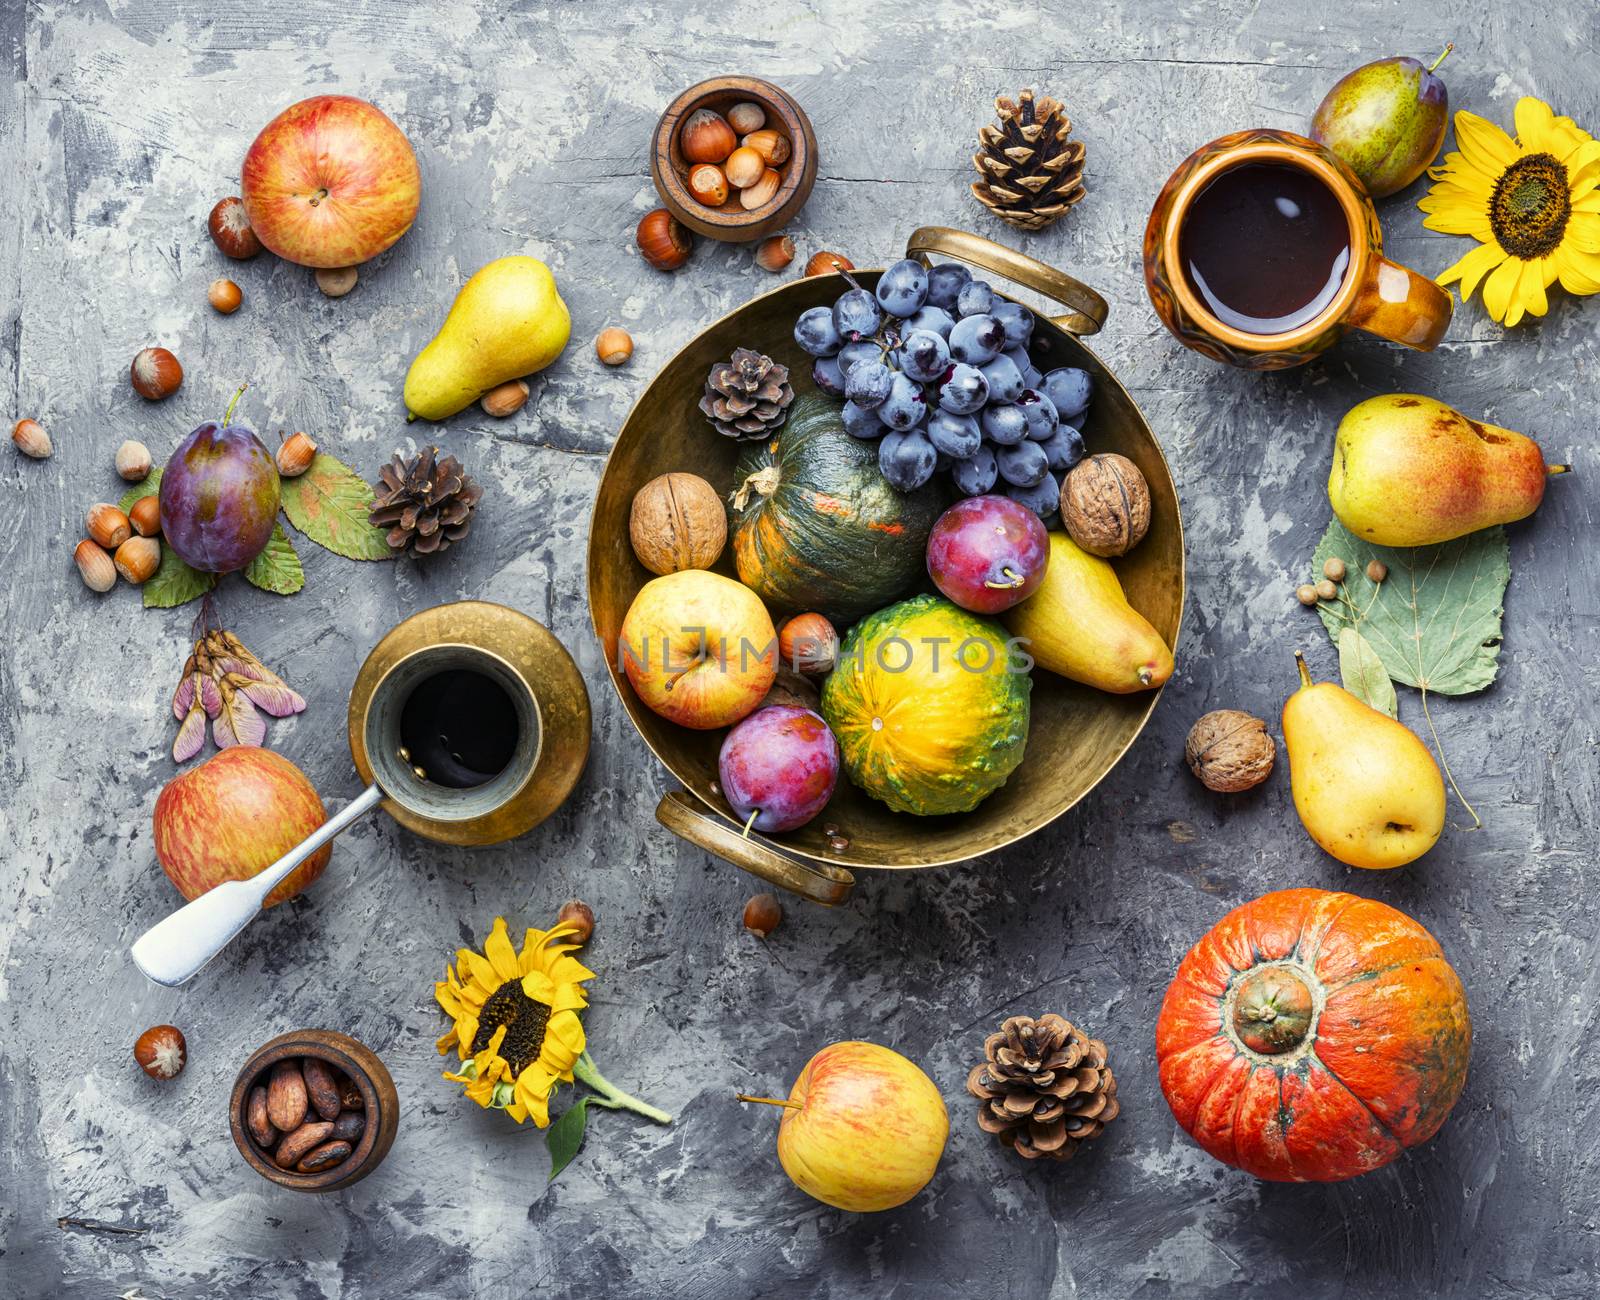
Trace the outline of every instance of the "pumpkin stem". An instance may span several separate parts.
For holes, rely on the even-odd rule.
[[[1262,966],[1244,975],[1234,1000],[1232,1026],[1235,1035],[1244,1046],[1263,1055],[1274,1055],[1292,1051],[1304,1041],[1311,1025],[1313,1002],[1311,989],[1297,972],[1282,966]]]
[[[776,465],[767,465],[747,476],[743,483],[732,495],[731,502],[735,511],[742,511],[749,505],[752,489],[764,499],[769,498],[775,493],[781,479],[781,473]]]

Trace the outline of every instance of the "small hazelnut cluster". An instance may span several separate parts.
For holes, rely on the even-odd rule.
[[[740,208],[752,212],[773,200],[782,182],[781,168],[789,159],[793,150],[789,138],[766,124],[767,114],[759,104],[745,102],[734,105],[724,114],[703,107],[688,116],[680,129],[679,144],[688,166],[687,187],[695,199],[706,207],[719,208],[730,202],[730,191],[737,193]]]
[[[314,1056],[280,1060],[259,1076],[247,1092],[244,1104],[244,1126],[252,1142],[281,1169],[302,1174],[318,1174],[343,1164],[359,1143],[367,1125],[364,1098],[358,1086],[332,1065]]]
[[[1311,607],[1323,602],[1332,602],[1340,597],[1339,585],[1347,578],[1348,568],[1344,561],[1337,557],[1330,557],[1323,565],[1323,577],[1315,583],[1306,583],[1296,587],[1296,597],[1303,606]],[[1375,585],[1382,583],[1388,575],[1387,565],[1375,559],[1366,564],[1365,573],[1369,581]]]
[[[92,505],[86,513],[85,530],[89,535],[78,543],[73,556],[85,585],[95,592],[109,591],[120,577],[134,586],[141,584],[154,574],[161,564],[159,499],[153,494],[139,498],[126,513],[117,505],[102,502]],[[119,446],[114,460],[120,477],[129,482],[143,482],[149,475],[152,462],[147,446],[129,439]]]

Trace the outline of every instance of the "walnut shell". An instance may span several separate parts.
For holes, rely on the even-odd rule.
[[[656,574],[663,575],[688,569],[709,569],[720,556],[726,543],[727,523],[722,501],[710,484],[694,474],[675,472],[655,477],[635,494],[630,512],[630,538],[639,562]]]
[[[1243,711],[1226,709],[1207,713],[1194,724],[1185,743],[1185,759],[1197,778],[1212,791],[1237,792],[1257,786],[1269,776],[1275,760],[1276,746],[1263,721]]]
[[[1086,457],[1069,473],[1061,489],[1061,516],[1072,539],[1087,552],[1104,557],[1123,556],[1144,538],[1151,519],[1151,497],[1145,478],[1133,462],[1118,453],[1101,453]]]

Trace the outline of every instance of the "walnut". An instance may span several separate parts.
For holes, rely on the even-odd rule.
[[[1243,711],[1224,709],[1208,713],[1199,719],[1189,733],[1185,747],[1185,756],[1190,768],[1206,787],[1216,792],[1237,792],[1257,786],[1268,777],[1274,764],[1276,746],[1263,721]]]
[[[722,501],[710,484],[694,474],[675,472],[659,476],[643,486],[634,497],[630,515],[630,535],[634,551],[643,566],[661,576],[687,569],[709,569],[721,555],[726,541],[727,525]]]
[[[1144,538],[1150,524],[1151,498],[1145,478],[1134,463],[1118,453],[1101,453],[1084,458],[1068,475],[1061,490],[1061,513],[1066,529],[1077,544],[1090,553],[1106,558],[1126,554]]]

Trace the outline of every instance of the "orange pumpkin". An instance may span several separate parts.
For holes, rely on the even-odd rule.
[[[1213,1157],[1265,1180],[1337,1182],[1380,1167],[1437,1132],[1461,1093],[1467,1074],[1472,1028],[1461,982],[1427,929],[1387,904],[1308,887],[1269,893],[1228,913],[1182,960],[1164,1000],[1157,1026],[1157,1056],[1162,1090],[1179,1124]]]

